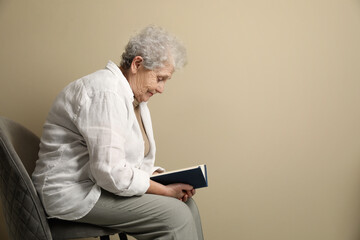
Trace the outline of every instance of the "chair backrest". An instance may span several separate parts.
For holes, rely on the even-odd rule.
[[[39,149],[39,138],[24,127],[17,123],[6,118],[0,117],[0,192],[4,214],[8,229],[9,235],[12,240],[52,240],[51,234],[44,210],[41,203],[34,186],[29,175],[33,172]]]

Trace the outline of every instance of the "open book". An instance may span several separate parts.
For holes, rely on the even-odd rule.
[[[205,164],[201,165],[195,166],[189,168],[181,169],[173,171],[161,173],[157,175],[151,176],[151,180],[158,182],[165,185],[173,183],[184,183],[188,184],[192,186],[196,189],[197,188],[207,187],[208,185],[207,174],[207,169]]]

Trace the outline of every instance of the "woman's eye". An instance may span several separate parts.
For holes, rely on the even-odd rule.
[[[159,82],[163,80],[161,77],[158,77],[157,80]]]

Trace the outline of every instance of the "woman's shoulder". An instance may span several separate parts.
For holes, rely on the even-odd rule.
[[[126,80],[122,79],[122,76],[116,75],[108,69],[102,69],[95,72],[85,76],[75,81],[69,85],[69,89],[77,89],[76,91],[86,95],[91,98],[101,95],[108,94],[112,95],[116,95],[120,98],[131,98],[132,92],[129,86],[126,86],[127,82]]]
[[[105,69],[94,72],[78,80],[86,89],[88,91],[94,92],[98,92],[111,91],[122,92],[121,84],[120,79],[113,74],[109,71]]]

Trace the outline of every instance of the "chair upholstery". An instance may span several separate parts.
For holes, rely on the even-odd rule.
[[[103,239],[109,239],[108,235],[117,234],[118,230],[93,225],[84,223],[80,223],[55,219],[48,219],[30,177],[35,167],[35,163],[38,157],[39,143],[39,138],[24,127],[6,118],[0,117],[0,192],[4,214],[7,225],[9,235],[12,240],[53,240],[95,237],[99,236]],[[124,233],[119,233],[120,239],[128,239]]]

